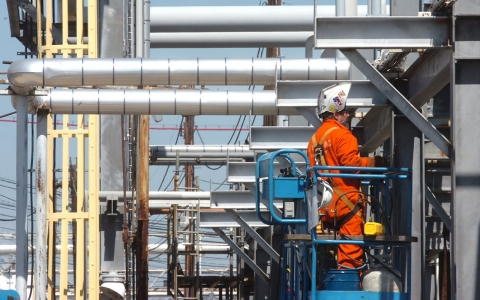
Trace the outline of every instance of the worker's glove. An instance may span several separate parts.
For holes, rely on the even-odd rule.
[[[374,163],[375,167],[388,167],[390,164],[389,160],[381,156],[375,156],[374,159]]]

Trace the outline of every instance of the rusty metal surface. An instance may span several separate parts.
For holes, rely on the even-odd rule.
[[[138,217],[138,225],[135,245],[136,255],[137,276],[136,280],[137,286],[137,299],[148,299],[148,236],[149,214],[148,200],[149,192],[149,115],[145,116],[141,116],[139,124],[139,151],[138,155],[139,185],[137,190],[138,200],[138,209],[137,213]]]

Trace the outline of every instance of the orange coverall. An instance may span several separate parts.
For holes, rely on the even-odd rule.
[[[331,131],[325,138],[323,144],[323,148],[326,165],[331,166],[374,167],[375,161],[373,157],[365,158],[359,156],[357,139],[353,135],[347,128],[337,121],[333,119],[327,119],[314,135],[316,141],[320,142],[326,131],[333,127],[338,127],[338,129]],[[363,262],[363,250],[360,246],[343,244],[339,246],[337,260],[339,267],[344,266],[352,268],[356,268],[362,266]],[[322,217],[322,221],[333,224],[335,215],[332,211],[336,208],[337,224],[351,211],[339,197],[335,192],[334,194],[332,204],[325,209],[326,216]],[[357,215],[355,215],[339,229],[339,234],[350,235],[363,235],[363,228],[364,220]],[[333,183],[344,193],[351,191],[359,191],[360,185],[360,180],[356,179],[340,178],[332,178]],[[311,166],[316,165],[313,141],[313,136],[308,145],[307,153]],[[355,192],[345,194],[353,204],[357,203],[359,198],[359,194]],[[331,171],[331,173],[339,173],[339,171]],[[363,212],[363,207],[359,211]]]

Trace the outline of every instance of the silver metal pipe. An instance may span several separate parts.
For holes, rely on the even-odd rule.
[[[146,58],[150,58],[150,26],[151,28],[150,19],[150,13],[151,9],[150,4],[151,4],[150,0],[144,0],[143,9],[144,10],[143,15],[143,57]]]
[[[209,166],[226,166],[228,162],[240,162],[244,160],[243,158],[229,158],[227,163],[226,158],[180,158],[177,163],[182,166],[188,165],[195,166],[200,166],[204,165]],[[157,158],[156,160],[150,161],[149,165],[160,166],[172,166],[175,160],[171,158]]]
[[[28,267],[27,262],[28,252],[27,229],[27,189],[28,178],[27,174],[28,148],[28,100],[28,96],[19,96],[17,100],[17,122],[16,129],[17,133],[16,142],[16,180],[17,184],[16,189],[16,246],[17,250],[16,255],[16,290],[19,294],[21,299],[27,299],[27,283]]]
[[[163,32],[174,32],[178,33],[191,32],[252,32],[259,31],[263,32],[286,31],[313,31],[313,5],[295,6],[283,6],[196,6],[186,7],[182,6],[174,7],[151,7],[151,23],[150,29],[152,33]],[[331,5],[319,5],[317,8],[317,16],[335,16],[335,6]],[[367,5],[358,5],[359,15],[367,15]]]
[[[345,16],[346,10],[346,0],[336,0],[335,3],[335,16]]]
[[[149,191],[148,199],[151,200],[193,200],[191,201],[200,200],[210,200],[211,192],[195,192],[197,191],[189,192],[167,191]],[[123,196],[123,191],[99,191],[99,198],[103,199],[111,195],[120,199],[123,199],[124,195]],[[127,199],[131,199],[131,193],[127,193]]]
[[[357,12],[358,6],[357,0],[344,0],[346,1],[345,14],[347,16],[357,16]]]
[[[36,287],[35,291],[36,295],[34,298],[40,300],[45,299],[46,295],[46,288],[47,282],[46,278],[47,274],[47,234],[46,230],[47,196],[47,121],[48,111],[40,110],[37,114],[37,184],[36,189],[37,193],[36,216],[36,231],[35,274],[35,279]]]
[[[184,157],[182,154],[188,155],[188,153],[192,153],[199,154],[203,153],[208,154],[219,153],[223,153],[232,155],[236,155],[238,153],[246,155],[250,155],[254,152],[250,150],[248,145],[151,145],[150,148],[152,155],[156,155],[159,157],[165,157],[170,154],[175,154],[177,150],[181,152],[180,157]]]
[[[377,16],[382,14],[382,0],[371,0],[371,6],[369,10],[371,15],[375,15]]]
[[[249,151],[247,152],[238,152],[229,154],[226,152],[217,152],[219,153],[211,152],[179,152],[179,158],[224,158],[222,159],[231,158],[253,158],[255,154],[254,151]],[[166,158],[175,159],[176,155],[175,153],[158,151],[159,152],[153,152],[152,150],[151,159],[153,161],[160,158]]]
[[[299,47],[303,48],[308,38],[313,34],[313,31],[276,31],[270,32],[266,31],[258,32],[204,32],[200,34],[196,32],[190,32],[170,33],[172,32],[162,33],[154,32],[150,34],[151,48],[246,48],[269,47]]]
[[[192,6],[190,7],[151,7],[151,32],[214,32],[229,31],[233,32],[250,31],[309,31],[313,30],[313,6],[233,6]]]
[[[67,61],[55,59],[29,60],[19,60],[10,65],[8,72],[8,79],[11,84],[18,87],[42,86],[65,87],[96,86],[138,86],[175,85],[179,84],[190,85],[275,85],[277,72],[280,80],[347,80],[351,63],[345,59],[284,59],[280,58],[258,59],[254,58],[242,59],[140,59],[110,58],[108,59],[71,59]]]
[[[220,91],[206,90],[136,90],[84,89],[50,89],[47,96],[38,96],[32,99],[38,109],[49,109],[51,113],[62,114],[118,114],[123,115],[127,114],[166,115],[247,115],[251,113],[255,115],[275,115],[282,114],[297,115],[300,113],[293,107],[276,107],[276,93],[272,90]]]
[[[199,244],[199,250],[203,252],[212,252],[229,251],[230,247],[226,244],[222,243],[214,243],[210,244]],[[166,253],[168,250],[168,244],[148,244],[148,251],[151,253]],[[15,254],[17,249],[16,245],[0,245],[0,255],[4,255]],[[186,244],[182,243],[178,243],[178,251],[185,251]],[[74,248],[72,244],[69,244],[67,247],[69,254],[73,253]],[[57,254],[61,252],[62,249],[61,245],[56,245],[55,250]],[[28,249],[28,253],[31,253],[33,249],[30,246]],[[37,295],[38,295],[40,287],[36,286]],[[14,274],[17,273],[15,269],[10,271]],[[36,247],[34,251],[38,251],[38,247]],[[45,247],[45,251],[48,249]],[[35,299],[41,299],[36,297]]]
[[[135,25],[136,23],[135,30],[135,57],[139,58],[144,56],[143,55],[143,51],[144,33],[144,25],[143,27],[144,18],[143,13],[144,15],[144,6],[143,8],[144,1],[142,0],[135,0]]]
[[[249,145],[238,146],[234,145],[223,145],[218,146],[214,145],[181,145],[165,146],[150,146],[150,157],[152,162],[159,158],[175,158],[178,150],[179,158],[252,158],[255,156],[255,152],[249,149]]]

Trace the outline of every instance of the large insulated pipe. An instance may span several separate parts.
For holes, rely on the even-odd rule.
[[[229,31],[233,32],[246,31],[313,31],[313,6],[206,6],[197,6],[185,7],[152,7],[150,13],[151,19],[150,28],[151,32],[214,32]]]
[[[33,98],[34,106],[43,109],[49,109],[51,113],[60,114],[116,114],[123,115],[127,114],[166,115],[244,115],[248,114],[261,115],[273,115],[282,114],[297,115],[300,113],[293,107],[276,107],[276,95],[274,90],[221,91],[205,90],[161,90],[97,89],[50,89],[47,96],[38,96]],[[18,96],[12,96],[14,105]]]
[[[347,80],[351,63],[346,59],[284,59],[280,58],[260,59],[253,58],[243,59],[141,59],[109,58],[111,59],[77,59],[61,60],[57,59],[23,60],[16,61],[8,67],[8,82],[17,87],[44,86],[64,87],[128,85],[133,86],[180,85],[275,85],[277,74],[279,80]]]
[[[169,32],[164,33],[152,32],[150,35],[151,48],[251,48],[274,47],[305,47],[308,38],[313,35],[313,31],[289,31],[255,32],[204,32],[200,33],[196,32],[178,32],[173,33]]]
[[[170,7],[152,7],[150,13],[151,18],[150,29],[151,33],[164,32],[174,32],[178,33],[185,32],[251,32],[300,31],[308,31],[313,32],[314,25],[313,18],[313,5],[295,6],[285,5],[283,6],[197,6],[186,7],[182,6]],[[335,6],[331,5],[317,5],[317,16],[335,16]],[[359,15],[367,15],[367,5],[361,5],[357,7]]]

